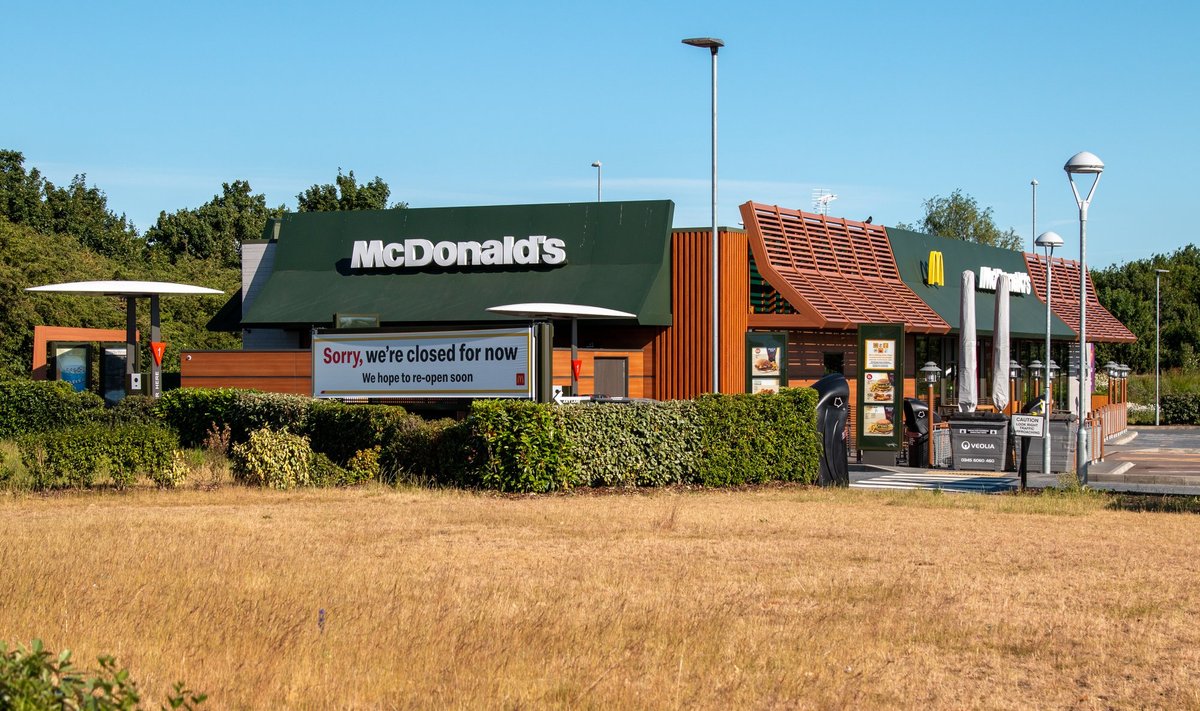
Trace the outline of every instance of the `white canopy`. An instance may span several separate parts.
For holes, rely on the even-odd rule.
[[[977,346],[975,300],[975,276],[973,271],[965,269],[962,273],[960,311],[960,331],[956,394],[957,394],[959,412],[975,412],[978,403],[977,388]]]
[[[1007,273],[999,277],[995,291],[995,310],[993,340],[993,403],[998,411],[1004,411],[1012,398],[1010,391],[1010,308],[1009,277]]]
[[[629,319],[636,318],[636,314],[600,307],[574,304],[552,303],[522,303],[489,307],[487,311],[500,314],[530,318],[546,317],[567,319],[586,318],[601,319],[605,318],[620,319]]]
[[[104,281],[88,281],[46,285],[26,288],[28,292],[56,292],[126,296],[151,296],[165,294],[200,295],[222,294],[222,291],[205,287],[179,283],[151,281],[121,280],[108,280]]]

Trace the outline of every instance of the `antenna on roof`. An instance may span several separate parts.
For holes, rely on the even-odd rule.
[[[828,189],[821,188],[813,189],[812,198],[813,210],[818,213],[824,216],[828,216],[829,203],[839,198]]]

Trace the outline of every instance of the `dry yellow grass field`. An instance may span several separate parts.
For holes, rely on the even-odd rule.
[[[81,662],[109,652],[130,668],[146,697],[159,701],[176,679],[208,693],[210,708],[580,707],[585,708],[1200,708],[1200,516],[1112,511],[1095,498],[992,497],[829,491],[802,488],[506,498],[468,493],[373,488],[283,493],[228,487],[215,491],[101,493],[0,498],[0,638],[12,642],[42,637],[51,649],[72,648]]]

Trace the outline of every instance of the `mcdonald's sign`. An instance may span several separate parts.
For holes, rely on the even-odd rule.
[[[930,286],[944,286],[944,263],[943,254],[939,251],[930,251],[927,266],[927,278],[926,283]]]

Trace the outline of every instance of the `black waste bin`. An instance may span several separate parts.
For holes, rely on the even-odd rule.
[[[940,422],[940,417],[934,412],[930,418],[930,412],[926,402],[916,398],[904,398],[904,414],[905,430],[908,455],[908,465],[914,467],[925,467],[930,466],[928,460],[929,434],[931,427],[931,422]]]
[[[817,422],[817,429],[823,445],[819,466],[818,481],[819,486],[849,486],[848,455],[846,436],[846,426],[849,414],[849,387],[847,379],[842,374],[832,373],[817,381],[812,387],[819,394],[816,408]]]
[[[1063,412],[1063,414],[1051,414],[1050,421],[1051,456],[1050,473],[1059,473],[1075,470],[1075,450],[1078,427],[1078,419],[1075,415]],[[1043,438],[1030,438],[1027,452],[1023,447],[1020,455],[1025,458],[1027,471],[1031,473],[1043,473]]]
[[[979,412],[963,413],[953,413],[949,418],[950,435],[954,469],[970,470],[1003,471],[1006,463],[1008,427],[1008,418],[1000,413],[987,413]]]

